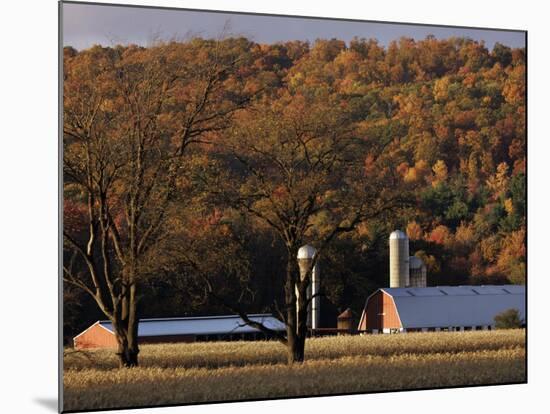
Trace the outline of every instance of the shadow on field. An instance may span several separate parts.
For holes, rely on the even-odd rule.
[[[35,402],[40,405],[54,412],[58,412],[58,402],[57,398],[35,398],[34,401]]]

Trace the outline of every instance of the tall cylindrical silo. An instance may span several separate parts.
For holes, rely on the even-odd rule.
[[[307,290],[307,297],[310,298],[314,296],[310,301],[308,307],[308,311],[307,326],[313,329],[316,329],[320,327],[320,298],[319,294],[320,290],[320,272],[319,263],[316,263],[312,270],[310,277],[310,283]],[[300,269],[300,273],[302,280],[304,277],[312,263],[316,253],[316,249],[312,246],[306,245],[299,248],[297,258]],[[296,290],[297,297],[300,293]]]
[[[320,295],[319,297],[320,289],[320,270],[319,263],[316,263],[313,269],[312,273],[311,290],[311,294],[313,297],[311,300],[309,309],[311,316],[311,328],[316,329],[320,328]]]
[[[396,230],[391,233],[389,238],[390,256],[390,287],[405,287],[409,286],[409,241],[406,234],[399,230]]]

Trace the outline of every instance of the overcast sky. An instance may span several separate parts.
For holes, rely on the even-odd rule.
[[[421,39],[432,33],[436,38],[467,37],[476,40],[483,40],[489,49],[497,42],[513,47],[525,47],[525,36],[523,32],[492,30],[454,28],[399,24],[363,22],[235,14],[211,12],[197,12],[181,10],[66,3],[63,6],[63,43],[80,50],[96,44],[107,46],[132,43],[146,46],[154,38],[168,39],[185,37],[191,34],[207,38],[218,37],[224,30],[233,35],[242,35],[259,43],[272,43],[291,40],[308,40],[337,38],[349,42],[353,37],[366,38],[377,38],[382,45],[387,46],[391,40],[398,39],[403,36]]]

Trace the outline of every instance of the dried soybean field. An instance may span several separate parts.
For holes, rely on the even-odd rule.
[[[525,330],[505,330],[500,331],[441,332],[312,338],[306,343],[306,362],[299,365],[287,366],[284,345],[271,341],[208,342],[204,343],[145,345],[141,347],[139,368],[120,368],[113,350],[66,351],[64,358],[64,411],[92,409],[191,403],[210,401],[240,400],[315,395],[319,395],[486,384],[526,382]]]

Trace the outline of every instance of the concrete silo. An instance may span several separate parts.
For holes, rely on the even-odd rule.
[[[320,271],[319,264],[318,261],[312,269],[311,282],[308,287],[307,296],[310,299],[312,295],[316,295],[309,301],[307,324],[311,329],[316,329],[320,327],[320,298],[319,294],[320,288]],[[312,246],[308,245],[303,245],[298,251],[297,257],[300,270],[300,275],[303,280],[312,263],[316,253],[316,249]],[[299,294],[296,289],[297,297]]]
[[[409,286],[409,240],[406,234],[399,230],[396,230],[391,233],[389,238],[390,256],[390,288],[399,287],[405,287]]]
[[[409,279],[410,287],[427,287],[427,269],[425,264],[422,259],[416,256],[410,256],[409,261]]]

